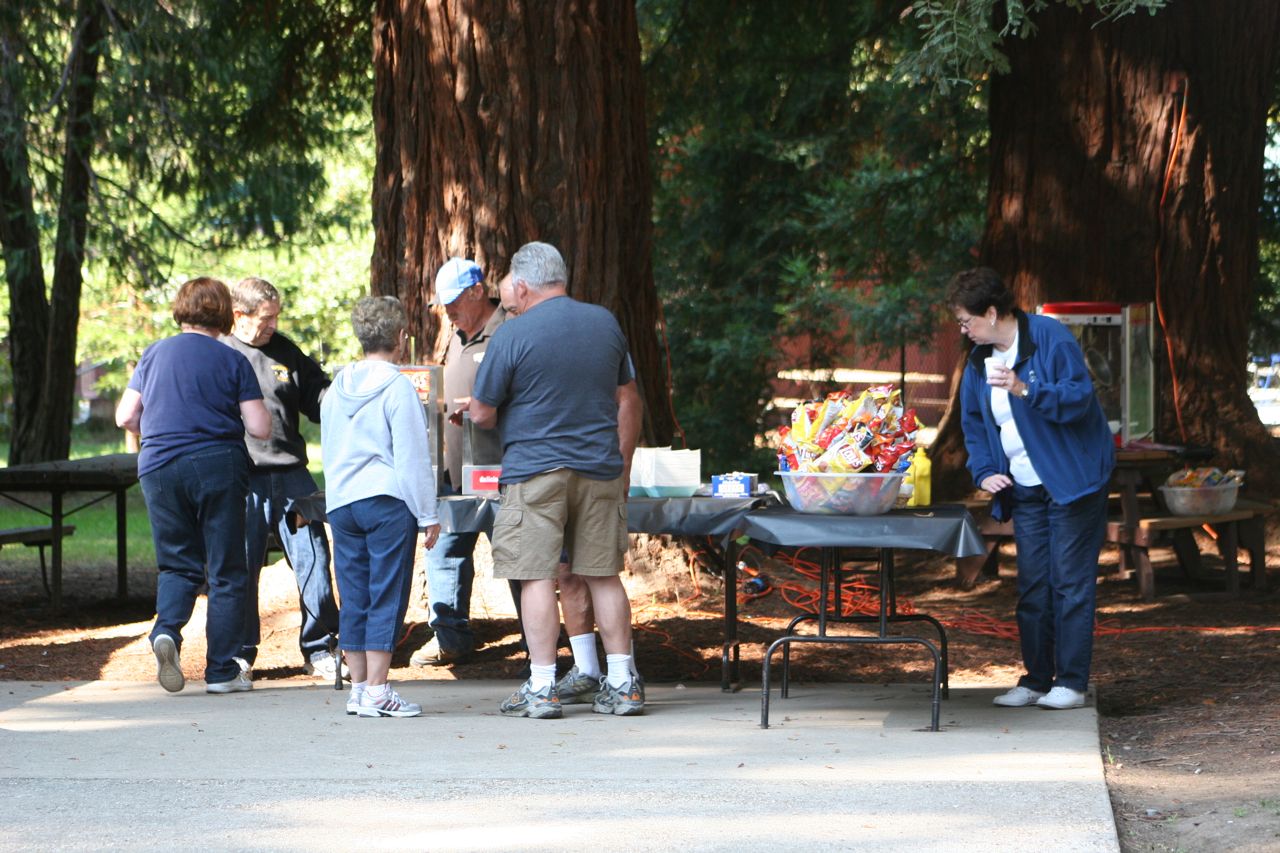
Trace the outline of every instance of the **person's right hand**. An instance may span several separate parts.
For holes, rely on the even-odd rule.
[[[1009,476],[1002,474],[995,474],[989,476],[982,481],[980,485],[981,489],[990,493],[994,494],[1012,485],[1012,481]]]
[[[463,397],[453,399],[453,406],[448,417],[449,422],[454,425],[459,426],[463,425],[463,413],[469,410],[471,397]]]

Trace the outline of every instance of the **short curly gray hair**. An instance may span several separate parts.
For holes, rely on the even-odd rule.
[[[400,333],[407,327],[407,315],[403,306],[395,296],[372,296],[363,298],[357,303],[352,313],[352,323],[354,332],[365,354],[388,352],[394,351],[399,344]]]

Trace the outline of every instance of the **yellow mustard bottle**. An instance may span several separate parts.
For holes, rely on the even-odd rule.
[[[923,447],[918,447],[914,452],[908,474],[908,479],[912,485],[912,492],[907,504],[909,507],[922,506],[927,506],[931,504],[931,463]]]

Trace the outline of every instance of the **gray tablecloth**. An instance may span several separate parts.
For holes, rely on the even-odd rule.
[[[721,537],[728,535],[741,526],[742,519],[752,510],[767,505],[770,499],[765,497],[739,498],[692,497],[682,498],[656,498],[630,497],[627,506],[628,531],[632,533],[708,536]]]
[[[744,516],[753,509],[767,504],[770,498],[712,498],[708,497],[664,498],[631,497],[627,505],[629,532],[657,534],[726,536],[739,527]],[[498,496],[443,496],[437,503],[442,530],[447,533],[472,532],[490,533],[500,504]],[[292,500],[286,508],[309,521],[325,520],[324,494],[319,492],[309,496]]]
[[[747,536],[763,542],[785,546],[896,548],[930,550],[961,557],[985,554],[983,540],[973,519],[962,506],[941,505],[926,508],[894,510],[884,515],[866,516],[804,514],[785,506],[751,511],[742,520],[742,527]]]

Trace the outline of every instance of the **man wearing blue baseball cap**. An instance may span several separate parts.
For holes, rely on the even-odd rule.
[[[447,483],[444,494],[460,492],[462,485],[463,424],[446,417],[454,412],[458,401],[470,397],[477,372],[492,334],[508,317],[496,298],[491,298],[485,288],[483,271],[473,260],[451,257],[436,274],[434,304],[442,305],[455,330],[446,353],[444,372],[444,394],[445,404],[444,447]],[[442,533],[435,547],[426,553],[430,625],[436,634],[409,659],[416,666],[435,666],[466,662],[475,651],[475,638],[469,623],[469,609],[475,570],[473,553],[479,533]]]

